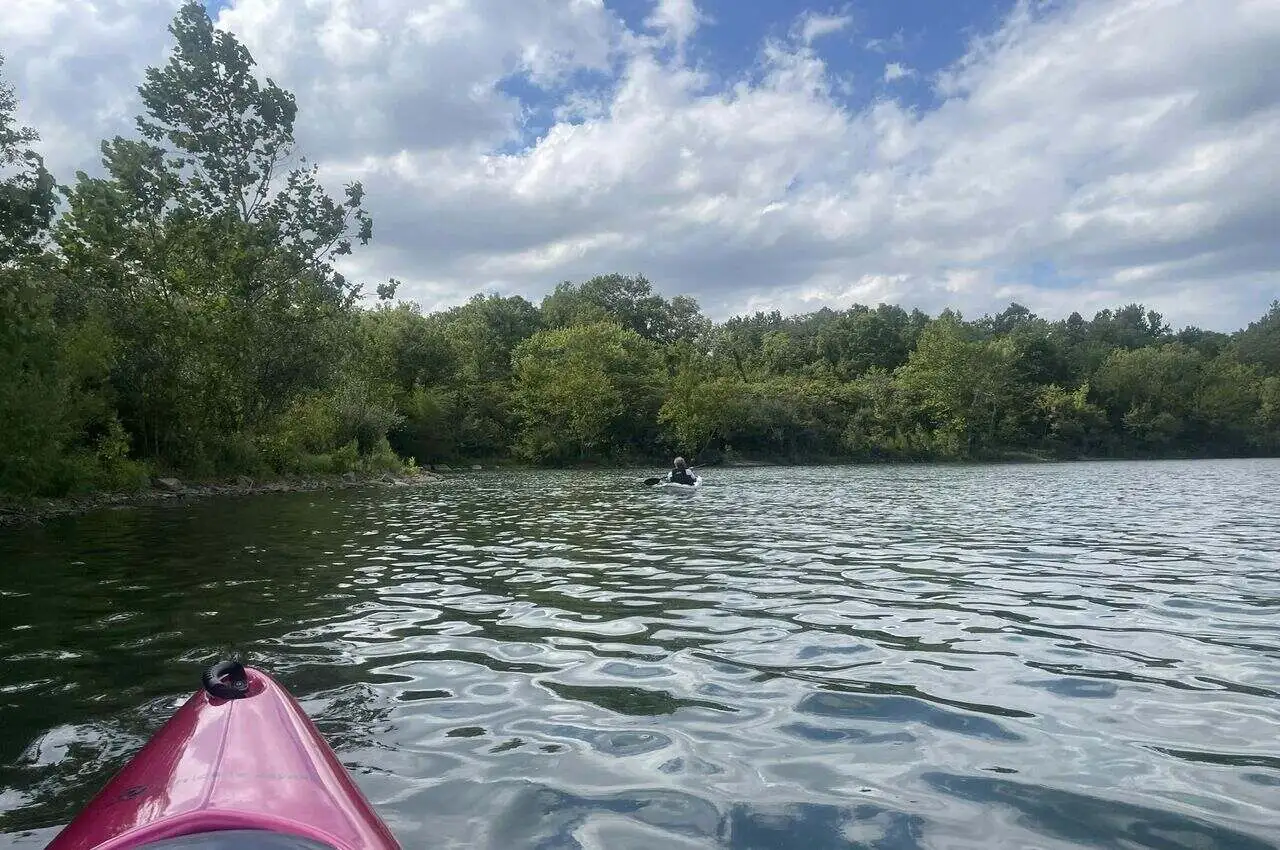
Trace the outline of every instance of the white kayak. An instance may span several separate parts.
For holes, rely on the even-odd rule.
[[[658,482],[657,488],[661,489],[665,492],[682,495],[691,495],[701,488],[703,484],[703,480],[700,476],[692,485],[667,481]]]

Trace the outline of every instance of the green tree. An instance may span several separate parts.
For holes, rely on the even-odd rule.
[[[857,305],[821,328],[816,335],[816,354],[824,359],[839,377],[846,380],[855,378],[872,368],[891,370],[905,364],[914,345],[914,336],[908,314],[899,307],[881,305],[874,310]]]
[[[658,414],[658,421],[667,427],[670,441],[678,451],[695,459],[717,440],[723,446],[747,415],[748,399],[747,385],[737,376],[710,374],[706,362],[685,361],[670,381]]]
[[[1238,357],[1242,362],[1255,364],[1262,368],[1267,374],[1280,375],[1280,300],[1274,300],[1265,316],[1253,322],[1235,336],[1234,347]]]
[[[513,351],[523,341],[541,328],[539,309],[521,296],[477,295],[464,304],[428,317],[428,323],[446,339],[452,360],[452,374],[441,390],[433,392],[434,403],[430,407],[432,417],[445,417],[450,436],[444,443],[453,446],[452,452],[464,457],[495,458],[510,454],[516,437],[517,426],[511,393]]]
[[[1190,414],[1197,432],[1194,437],[1201,449],[1217,454],[1245,454],[1257,443],[1257,416],[1262,406],[1263,378],[1256,366],[1243,364],[1230,354],[1223,354],[1205,362],[1200,372],[1198,384],[1190,401]]]
[[[1016,348],[1007,337],[981,342],[969,338],[959,320],[945,314],[924,329],[908,362],[897,373],[898,384],[913,396],[932,424],[941,451],[949,456],[974,457],[1017,441],[1020,434],[1019,419],[1029,407],[1026,388],[1018,379],[1016,368]]]
[[[657,349],[633,330],[604,321],[539,332],[517,346],[513,359],[515,370],[514,400],[522,426],[516,452],[534,461],[565,461],[606,457],[628,447],[643,446],[647,422],[652,422],[658,410]]]
[[[41,241],[51,222],[55,209],[55,181],[44,165],[43,158],[33,146],[40,136],[34,129],[17,124],[15,116],[17,101],[14,90],[0,78],[0,266],[5,266],[23,257],[41,251]],[[4,56],[0,56],[0,72],[3,71]]]
[[[1256,451],[1273,454],[1280,452],[1280,376],[1270,376],[1263,380],[1259,393],[1259,408],[1254,417],[1251,442]]]
[[[677,296],[669,301],[653,291],[651,283],[643,275],[632,277],[614,273],[594,277],[579,285],[567,281],[560,284],[542,301],[541,310],[545,327],[560,328],[572,325],[611,320],[651,341],[671,344],[682,339],[694,339],[706,332],[709,324],[701,314],[697,302],[686,296]]]
[[[359,182],[347,186],[341,203],[330,198],[319,184],[315,165],[284,172],[293,152],[294,98],[270,81],[263,85],[253,76],[253,58],[232,34],[215,30],[202,4],[188,1],[169,26],[177,44],[166,66],[149,69],[139,90],[148,113],[137,118],[141,139],[116,138],[102,144],[105,178],[79,175],[56,235],[74,282],[106,317],[124,349],[112,377],[126,422],[138,448],[172,465],[197,468],[237,467],[247,462],[253,435],[267,431],[302,399],[333,388],[352,345],[351,313],[359,293],[332,265],[357,242],[368,243],[373,229]]]
[[[1200,384],[1203,359],[1199,352],[1179,343],[1170,343],[1155,347],[1113,350],[1094,376],[1091,386],[1102,407],[1106,409],[1116,430],[1130,447],[1145,452],[1174,450],[1185,444],[1193,400]]]
[[[360,314],[364,344],[360,359],[363,368],[370,376],[380,376],[390,388],[398,421],[388,435],[390,445],[398,453],[426,464],[442,461],[455,455],[458,447],[457,421],[458,415],[456,381],[459,359],[454,343],[439,323],[428,322],[415,304],[403,302],[395,306],[384,304]]]
[[[146,474],[144,469],[126,459],[127,442],[113,409],[105,381],[114,356],[115,342],[98,319],[60,317],[56,299],[63,282],[43,249],[55,206],[54,181],[33,146],[40,138],[34,129],[17,125],[14,116],[17,103],[13,90],[0,78],[0,313],[4,318],[0,323],[0,493],[23,495],[58,495],[83,488],[129,486]]]
[[[1176,341],[1195,349],[1206,358],[1212,358],[1217,356],[1227,349],[1232,340],[1231,335],[1213,331],[1209,331],[1193,326],[1188,326],[1177,333],[1174,337]]]
[[[466,303],[438,315],[438,321],[455,348],[460,377],[470,382],[505,381],[512,375],[512,353],[518,344],[542,328],[538,308],[522,297],[476,294]]]
[[[1087,384],[1073,390],[1068,390],[1051,383],[1040,390],[1037,400],[1039,411],[1046,424],[1045,442],[1050,449],[1057,454],[1068,457],[1092,456],[1105,448],[1109,430],[1106,414],[1102,409],[1088,400],[1089,388]]]
[[[914,401],[895,378],[894,373],[874,365],[845,388],[850,410],[840,444],[852,457],[862,460],[900,459],[921,460],[930,458],[936,451],[933,438],[916,413]]]

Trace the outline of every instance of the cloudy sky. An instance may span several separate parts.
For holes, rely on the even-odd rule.
[[[459,303],[476,291],[522,294],[536,301],[558,282],[608,272],[643,273],[668,295],[691,293],[714,318],[764,308],[793,312],[884,301],[935,312],[948,305],[974,317],[1016,300],[1051,318],[1141,300],[1174,322],[1230,331],[1259,316],[1280,292],[1280,1],[1257,0],[862,0],[834,6],[779,0],[210,0],[211,14],[245,42],[265,72],[299,97],[299,148],[321,164],[331,189],[354,177],[365,181],[376,238],[349,266],[368,288],[392,275],[427,309]],[[22,117],[42,131],[45,156],[61,180],[97,165],[96,140],[131,128],[144,67],[163,62],[176,0],[25,0],[6,4],[0,38],[7,76],[23,100]]]

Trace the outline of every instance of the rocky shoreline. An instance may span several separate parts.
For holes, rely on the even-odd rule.
[[[185,504],[210,497],[243,496],[270,493],[334,490],[366,486],[404,487],[425,485],[441,481],[446,477],[431,471],[416,469],[411,472],[384,472],[369,474],[347,473],[343,475],[295,477],[258,481],[242,476],[231,482],[206,483],[186,482],[170,477],[155,478],[150,489],[130,492],[96,493],[77,497],[0,502],[0,527],[38,524],[50,519],[84,514],[99,510],[169,504]]]

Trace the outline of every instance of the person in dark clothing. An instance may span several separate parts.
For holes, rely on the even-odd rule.
[[[692,470],[687,467],[687,463],[683,457],[676,457],[674,461],[674,467],[668,474],[667,480],[674,483],[693,485],[700,479]]]

